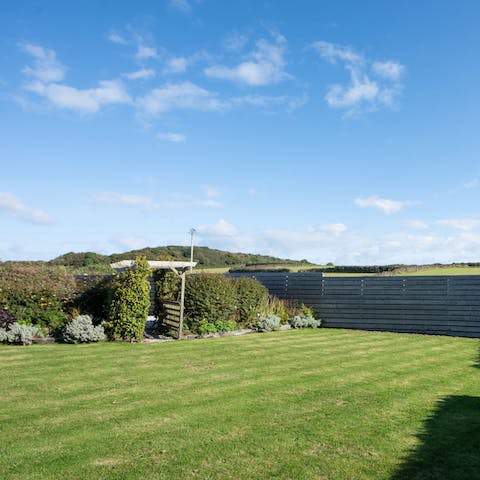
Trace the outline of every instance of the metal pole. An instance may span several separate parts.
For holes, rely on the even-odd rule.
[[[197,231],[193,228],[191,228],[191,229],[189,232],[191,236],[191,247],[190,258],[190,262],[194,263],[193,262],[193,247],[194,235],[196,232]],[[194,266],[190,265],[190,273],[192,273],[193,267]]]

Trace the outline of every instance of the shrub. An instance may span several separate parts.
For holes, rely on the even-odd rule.
[[[91,276],[81,276],[76,279],[76,288],[77,294],[72,303],[72,310],[76,310],[76,314],[81,313],[91,315],[94,324],[100,323],[100,319],[108,318],[112,294],[112,275],[93,275]]]
[[[61,326],[65,321],[70,302],[75,292],[75,284],[73,276],[67,273],[65,268],[33,264],[4,263],[0,265],[0,307],[14,315],[19,322],[35,325],[53,330]]]
[[[34,326],[15,323],[13,323],[8,329],[0,328],[0,341],[4,343],[24,345],[30,345],[34,336],[40,335],[40,332],[38,328]]]
[[[246,326],[253,326],[258,319],[258,314],[265,310],[269,299],[268,289],[255,279],[249,278],[235,278],[234,283],[237,295],[237,314],[239,323],[240,323]]]
[[[262,332],[273,331],[279,330],[280,326],[281,320],[277,315],[270,314],[268,315],[267,315],[262,319],[257,322],[257,329]]]
[[[228,321],[223,321],[211,322],[205,321],[197,322],[193,322],[194,328],[195,333],[202,335],[215,333],[220,332],[226,332],[235,330],[237,327],[237,323],[232,320]]]
[[[0,328],[7,329],[9,329],[16,321],[16,317],[12,314],[6,310],[2,309],[0,309]]]
[[[237,311],[237,293],[234,287],[233,280],[220,275],[210,274],[194,274],[187,277],[185,297],[186,326],[193,332],[194,323],[226,321],[233,319]]]
[[[102,325],[94,326],[90,315],[79,315],[70,322],[66,324],[63,330],[62,340],[66,343],[82,343],[97,342],[106,340],[106,336]]]
[[[296,315],[288,321],[291,327],[296,329],[301,328],[318,328],[321,324],[320,320],[316,320],[313,316],[300,315]]]
[[[263,311],[263,315],[274,315],[280,318],[282,323],[287,322],[289,318],[291,318],[299,313],[299,307],[293,303],[283,299],[279,299],[278,297],[270,296],[267,305]]]
[[[141,342],[150,305],[150,284],[148,280],[151,270],[145,257],[137,257],[134,267],[123,272],[117,276],[113,283],[112,300],[109,315],[109,320],[105,325],[108,335],[113,339],[122,339]]]

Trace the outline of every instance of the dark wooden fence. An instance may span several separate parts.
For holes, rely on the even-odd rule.
[[[320,272],[291,273],[257,272],[229,274],[232,276],[246,276],[256,278],[268,288],[271,294],[287,299],[302,302],[313,308],[321,318],[325,327],[450,335],[480,338],[480,276],[435,276],[385,277],[323,277]]]

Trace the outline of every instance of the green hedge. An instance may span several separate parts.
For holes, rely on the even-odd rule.
[[[52,267],[35,264],[4,263],[0,265],[0,308],[12,313],[20,323],[31,324],[52,331],[57,329],[63,325],[72,307],[75,295],[76,285],[74,278],[62,267]]]
[[[255,279],[243,278],[229,278],[216,274],[199,274],[187,275],[186,281],[184,329],[191,332],[202,334],[228,331],[235,329],[238,325],[251,327],[255,325],[258,315],[268,306],[268,290]],[[180,280],[173,273],[159,270],[154,273],[155,295],[155,313],[161,325],[164,318],[163,301],[178,301],[180,294]]]

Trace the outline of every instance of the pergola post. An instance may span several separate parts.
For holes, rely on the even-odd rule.
[[[181,287],[180,308],[180,318],[178,336],[179,340],[182,337],[183,333],[184,307],[185,289],[186,277],[186,273],[184,270],[181,275]]]

